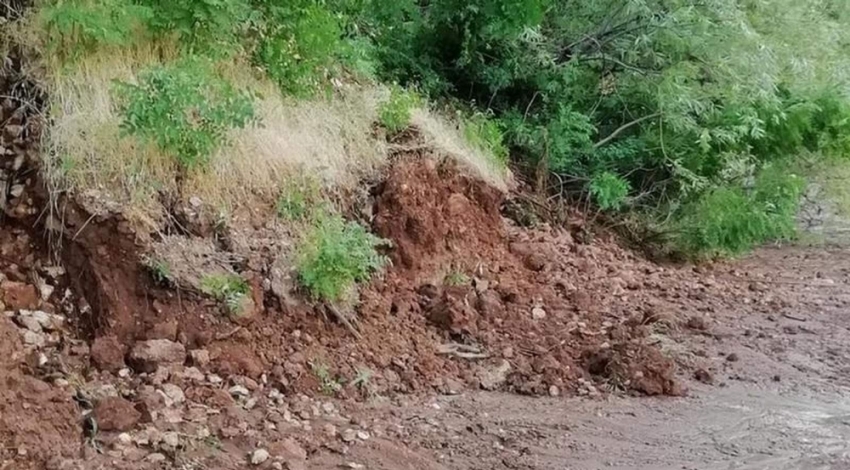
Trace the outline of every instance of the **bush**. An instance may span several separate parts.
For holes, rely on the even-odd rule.
[[[41,15],[47,37],[47,48],[64,59],[73,59],[84,53],[106,46],[126,46],[145,33],[147,24],[153,17],[153,12],[147,7],[135,4],[132,0],[66,0],[45,7]]]
[[[235,49],[244,33],[244,29],[252,11],[250,3],[246,0],[139,0],[140,3],[150,8],[154,13],[151,19],[151,27],[160,34],[174,32],[178,34],[181,44],[192,53],[204,52],[209,55],[220,55],[222,51],[229,51]]]
[[[343,300],[351,291],[356,283],[368,280],[371,274],[381,269],[388,263],[388,259],[378,253],[377,248],[389,243],[370,233],[360,224],[353,222],[346,222],[341,216],[324,214],[318,217],[310,231],[306,234],[299,249],[296,266],[299,281],[315,299],[331,302]]]
[[[795,218],[800,196],[804,186],[803,179],[788,173],[787,168],[780,166],[766,168],[757,178],[751,190],[730,186],[715,188],[683,207],[676,225],[678,232],[675,242],[676,249],[685,254],[700,257],[735,255],[748,251],[758,244],[773,240],[785,240],[793,238],[796,233]]]
[[[279,86],[284,93],[299,96],[309,96],[326,83],[336,62],[337,52],[343,50],[340,27],[336,16],[323,6],[306,1],[282,2],[262,1],[261,7],[264,14],[260,30],[260,41],[254,53],[254,59]],[[351,54],[352,49],[344,49]]]
[[[276,209],[278,216],[285,220],[294,221],[305,219],[312,215],[313,210],[321,204],[319,187],[316,183],[306,178],[292,177],[285,183],[277,200]]]
[[[222,144],[229,129],[244,127],[254,120],[253,97],[249,92],[237,89],[215,73],[210,63],[200,59],[190,59],[176,64],[155,67],[140,74],[138,84],[117,82],[115,91],[119,99],[123,120],[121,125],[124,132],[154,143],[163,151],[174,156],[182,168],[192,168],[204,165],[215,150]]]
[[[397,86],[393,86],[390,91],[389,99],[380,105],[379,112],[379,119],[382,126],[391,134],[395,134],[403,130],[407,129],[410,124],[413,108],[417,106],[420,100],[417,94],[414,92],[406,90]]]

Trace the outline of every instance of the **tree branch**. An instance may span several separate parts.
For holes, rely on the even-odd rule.
[[[640,123],[653,118],[660,117],[662,113],[658,112],[634,120],[621,126],[605,138],[593,145],[593,148],[596,149],[605,145],[614,139],[620,134],[624,131]]]

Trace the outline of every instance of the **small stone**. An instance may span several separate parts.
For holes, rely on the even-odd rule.
[[[28,330],[23,333],[23,339],[24,343],[31,346],[40,347],[44,346],[45,342],[45,335]]]
[[[283,466],[282,463],[278,462],[273,462],[272,464],[272,468],[275,470],[283,470]]]
[[[209,382],[214,385],[219,385],[223,383],[223,379],[219,376],[214,374],[209,374],[207,377],[208,382]]]
[[[245,410],[249,410],[253,409],[256,405],[258,401],[257,397],[252,397],[248,399],[244,405]]]
[[[53,382],[55,386],[62,388],[66,387],[69,385],[69,381],[65,379],[61,378],[57,378]]]
[[[779,374],[775,374],[774,376],[773,374],[772,380],[775,382],[780,382],[781,380],[781,376]]]
[[[730,353],[726,358],[727,361],[730,362],[735,362],[739,361],[739,356],[735,353]]]
[[[132,437],[129,433],[123,432],[118,435],[118,441],[122,444],[127,445],[132,444]]]
[[[532,318],[536,320],[541,320],[545,318],[546,318],[547,313],[546,312],[543,308],[539,307],[534,307],[532,310]]]
[[[461,382],[452,378],[448,378],[444,380],[444,386],[443,393],[447,395],[456,395],[461,393],[464,387]]]
[[[166,446],[167,448],[174,449],[178,448],[180,443],[179,439],[179,435],[175,432],[166,432],[162,434],[162,445]]]
[[[787,325],[783,327],[783,331],[787,334],[791,335],[795,335],[799,333],[799,328],[795,325]]]
[[[259,465],[265,462],[270,456],[268,451],[264,449],[260,448],[255,450],[252,454],[250,460],[252,465]]]
[[[202,382],[206,379],[203,373],[195,367],[186,367],[182,373],[182,377],[188,380],[195,382]]]
[[[148,462],[155,463],[162,462],[166,460],[166,456],[164,454],[160,453],[152,453],[145,457],[145,460]]]
[[[346,464],[346,467],[352,469],[356,470],[360,470],[365,468],[365,466],[361,464],[353,462],[350,462]]]
[[[348,443],[349,442],[353,442],[357,437],[357,432],[353,429],[350,429],[350,428],[343,431],[340,436],[342,440],[343,441]]]
[[[508,359],[510,359],[514,357],[515,353],[514,354],[514,349],[511,347],[507,347],[503,350],[502,354],[503,358]]]
[[[170,400],[172,404],[176,405],[185,402],[185,395],[182,389],[178,386],[174,384],[168,383],[162,386],[162,390],[165,396]]]
[[[368,440],[370,437],[369,433],[365,431],[359,430],[361,431],[357,431],[356,435],[358,439],[363,440]]]
[[[323,426],[324,433],[329,437],[335,437],[337,433],[337,428],[334,424],[328,423]]]
[[[328,414],[333,414],[335,410],[335,407],[333,403],[330,402],[326,402],[322,404],[322,408],[325,413]]]
[[[228,391],[231,395],[237,398],[242,397],[246,397],[250,394],[249,390],[245,387],[241,385],[233,385]]]
[[[118,371],[118,376],[121,378],[126,378],[130,376],[130,369],[128,368],[123,368]]]
[[[551,385],[548,390],[549,395],[552,397],[556,397],[560,395],[560,391],[559,387],[555,385]]]
[[[155,339],[137,343],[133,348],[129,357],[132,366],[138,370],[144,372],[154,372],[159,365],[176,364],[182,364],[185,360],[186,355],[184,345],[165,339]]]
[[[199,367],[204,367],[209,364],[210,360],[209,352],[205,349],[198,349],[188,352],[192,363],[193,364]]]

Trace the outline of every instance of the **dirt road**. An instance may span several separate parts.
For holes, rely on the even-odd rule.
[[[738,312],[716,312],[714,325],[708,333],[681,336],[666,347],[684,361],[694,353],[713,364],[712,385],[691,381],[689,395],[681,398],[640,398],[611,395],[606,398],[532,398],[509,394],[474,393],[439,397],[413,403],[378,405],[363,415],[368,419],[390,423],[387,440],[371,440],[344,456],[327,453],[311,461],[311,468],[326,469],[362,465],[370,469],[707,469],[850,469],[850,337],[850,251],[835,249],[780,248],[762,250],[747,259],[717,267],[717,277],[736,277],[778,307],[768,314],[743,308]],[[741,299],[744,306],[753,300]]]

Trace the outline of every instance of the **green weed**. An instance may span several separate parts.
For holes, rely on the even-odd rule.
[[[468,285],[470,283],[470,279],[465,273],[458,271],[454,270],[445,276],[444,281],[444,285],[456,287]]]
[[[147,23],[153,18],[153,10],[129,0],[66,0],[47,5],[39,14],[46,34],[48,50],[67,60],[77,58],[83,53],[90,52],[100,47],[117,46],[127,46],[146,33]]]
[[[276,203],[276,212],[280,218],[291,221],[303,220],[309,217],[315,208],[320,205],[321,197],[318,185],[314,182],[306,178],[290,178],[284,185]]]
[[[320,361],[312,361],[310,365],[313,373],[319,381],[319,391],[327,395],[334,395],[342,389],[342,382],[338,379],[333,377],[327,364]]]
[[[155,282],[160,285],[169,285],[173,282],[171,269],[169,265],[166,261],[160,259],[149,257],[143,261],[144,266],[147,268]]]
[[[407,128],[410,123],[413,108],[418,105],[420,98],[415,92],[406,90],[397,86],[393,86],[390,91],[389,99],[380,106],[379,111],[379,119],[382,126],[391,134],[395,134]]]
[[[377,248],[388,242],[368,232],[365,227],[355,222],[346,222],[341,216],[334,214],[324,214],[317,217],[313,225],[303,238],[299,247],[296,266],[299,281],[314,299],[332,302],[340,301],[349,293],[356,283],[368,280],[371,274],[381,269],[388,263],[388,259],[378,253]]]
[[[238,315],[241,311],[243,305],[243,301],[250,292],[250,287],[247,281],[239,275],[208,275],[201,279],[201,283],[200,288],[203,293],[223,303],[230,314]]]
[[[491,117],[480,112],[476,112],[463,120],[463,129],[464,135],[467,141],[474,146],[493,156],[496,163],[500,166],[506,166],[509,159],[509,151],[505,143],[503,134],[498,122]]]

